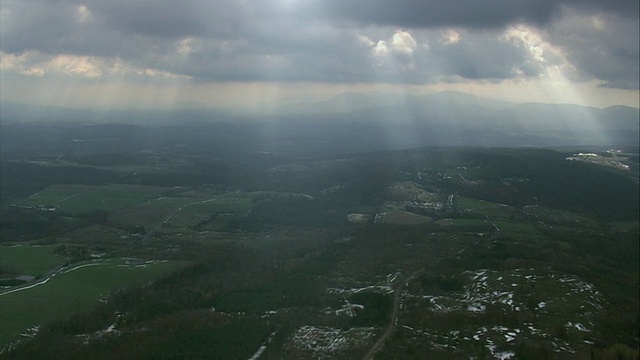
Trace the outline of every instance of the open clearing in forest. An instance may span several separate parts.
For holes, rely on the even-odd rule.
[[[113,259],[109,261],[103,260],[99,261],[77,264],[61,271],[45,283],[23,290],[0,295],[0,347],[5,346],[23,331],[33,326],[57,320],[62,320],[89,310],[97,304],[99,299],[108,294],[113,290],[136,284],[144,284],[184,266],[184,262],[172,261],[160,262],[156,261],[137,265],[126,265],[124,261],[119,259]]]

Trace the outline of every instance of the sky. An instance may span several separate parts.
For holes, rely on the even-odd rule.
[[[341,93],[354,92],[380,94],[425,94],[448,90],[465,92],[485,97],[520,102],[571,103],[599,107],[618,105],[639,106],[639,2],[635,0],[461,0],[457,1],[415,0],[135,0],[3,0],[0,4],[0,102],[105,108],[191,108],[258,109],[326,99]]]

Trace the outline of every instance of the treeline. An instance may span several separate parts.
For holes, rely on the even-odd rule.
[[[313,200],[293,198],[270,198],[257,201],[253,206],[250,212],[244,216],[229,220],[228,225],[228,230],[260,231],[266,227],[279,226],[309,226],[313,227],[318,226],[330,226],[337,229],[344,228],[347,223],[346,218],[347,214],[344,209],[336,208],[335,204],[320,200]]]
[[[5,204],[27,197],[41,190],[48,185],[59,184],[105,185],[109,183],[114,183],[121,182],[122,178],[120,174],[110,171],[88,167],[70,166],[59,166],[43,165],[24,162],[2,161],[0,164],[0,203]]]
[[[35,208],[6,207],[0,213],[0,242],[9,242],[33,240],[52,236],[76,229],[84,225],[82,221],[67,214],[60,212],[45,211]]]
[[[143,226],[118,223],[108,221],[108,212],[104,210],[97,210],[76,214],[71,214],[59,209],[53,211],[32,207],[10,206],[3,209],[0,213],[0,243],[5,242],[26,241],[30,240],[43,239],[46,241],[55,241],[55,236],[81,228],[93,225],[104,225],[120,229],[126,231],[131,234],[145,234],[145,230]]]

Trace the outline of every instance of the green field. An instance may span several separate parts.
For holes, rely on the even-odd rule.
[[[168,207],[176,209],[180,207],[200,209],[229,212],[246,211],[251,207],[252,197],[248,194],[237,194],[233,194],[205,197],[162,197],[149,201],[143,205],[146,205],[156,207]]]
[[[582,228],[598,228],[599,226],[595,220],[589,217],[567,210],[553,208],[536,205],[531,205],[523,208],[522,212],[530,218],[547,223],[574,226]]]
[[[376,223],[390,224],[401,225],[417,225],[429,223],[433,220],[428,217],[404,211],[392,211],[394,212],[380,213],[376,217]]]
[[[244,193],[254,199],[274,198],[285,199],[305,199],[312,200],[313,198],[306,194],[290,192],[268,191],[256,191],[252,192]]]
[[[223,197],[210,200],[206,200],[202,202],[191,203],[183,206],[181,211],[177,212],[171,219],[169,225],[176,227],[188,227],[195,226],[213,216],[221,213],[228,214],[243,214],[249,211],[252,206],[252,202],[251,198],[243,197],[234,198]]]
[[[495,203],[487,201],[464,197],[460,196],[456,196],[454,199],[454,205],[459,208],[463,210],[474,210],[490,208],[498,207],[499,205]]]
[[[215,212],[236,213],[245,212],[251,209],[252,203],[251,199],[243,197],[232,198],[228,197],[221,197],[212,201],[193,204],[188,206],[185,210],[197,212]]]
[[[500,229],[501,233],[511,235],[517,236],[530,235],[540,235],[539,231],[536,228],[533,224],[520,222],[503,221],[499,221],[499,220],[494,222],[499,229]]]
[[[443,226],[452,226],[461,230],[474,231],[491,231],[495,228],[492,225],[484,220],[480,219],[452,218],[454,219],[442,219],[435,222],[437,224]]]
[[[616,222],[612,222],[611,225],[612,230],[617,231],[624,232],[635,231],[637,232],[640,227],[640,222],[638,221],[618,221]]]
[[[161,198],[154,199],[147,202],[143,205],[146,206],[161,207],[178,208],[185,205],[197,200],[193,198],[181,197],[159,197]]]
[[[108,295],[112,290],[135,284],[143,284],[184,266],[184,262],[156,262],[147,264],[143,266],[125,266],[121,260],[110,260],[76,265],[72,268],[61,272],[45,283],[28,289],[9,293],[0,294],[0,347],[4,346],[22,331],[33,326],[56,320],[61,320],[89,310],[96,305],[101,296]]]
[[[486,217],[498,219],[500,218],[505,219],[511,218],[519,213],[519,210],[513,207],[488,201],[458,196],[454,198],[454,206],[467,214],[474,216],[486,218]]]
[[[54,254],[54,250],[57,245],[35,246],[23,245],[25,246],[0,246],[0,276],[7,275],[26,275],[39,276],[44,275],[49,271],[64,262],[63,258]]]
[[[52,206],[57,207],[62,210],[74,214],[97,210],[111,211],[152,199],[160,195],[166,189],[158,187],[115,184],[104,186],[66,185],[53,185],[48,187],[42,191],[28,198],[26,202],[32,205]]]

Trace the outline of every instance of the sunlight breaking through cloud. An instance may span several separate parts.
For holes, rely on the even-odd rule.
[[[551,97],[557,102],[574,102],[600,104],[637,104],[639,75],[637,17],[629,16],[630,6],[619,3],[605,5],[592,2],[584,6],[571,2],[535,4],[518,0],[512,4],[490,1],[481,7],[465,1],[466,6],[404,0],[398,3],[367,6],[360,0],[346,2],[273,0],[258,3],[191,0],[187,4],[102,2],[97,1],[52,3],[38,2],[27,6],[21,1],[7,0],[0,5],[0,46],[2,79],[31,86],[27,79],[45,82],[65,76],[69,84],[99,79],[103,86],[112,81],[144,84],[149,81],[186,82],[180,85],[195,90],[202,82],[217,86],[223,83],[247,84],[247,94],[252,83],[299,83],[308,88],[316,87],[318,95],[325,92],[328,83],[334,94],[363,85],[369,92],[380,86],[399,86],[427,93],[439,88],[476,89],[477,94],[494,92],[497,83],[505,95],[519,94],[519,101],[538,101]],[[5,90],[1,97],[17,99],[18,95]],[[236,102],[251,101],[238,92]],[[554,95],[542,95],[542,87]]]
[[[2,60],[0,63],[0,69],[7,71],[18,71],[21,75],[42,77],[46,75],[59,76],[67,76],[91,79],[92,78],[100,78],[108,76],[120,77],[134,75],[138,76],[171,79],[186,78],[186,77],[151,68],[138,68],[126,63],[121,59],[117,58],[111,59],[92,56],[79,56],[68,54],[63,54],[51,56],[34,52],[27,52],[18,56],[11,54],[4,54],[0,53]]]

